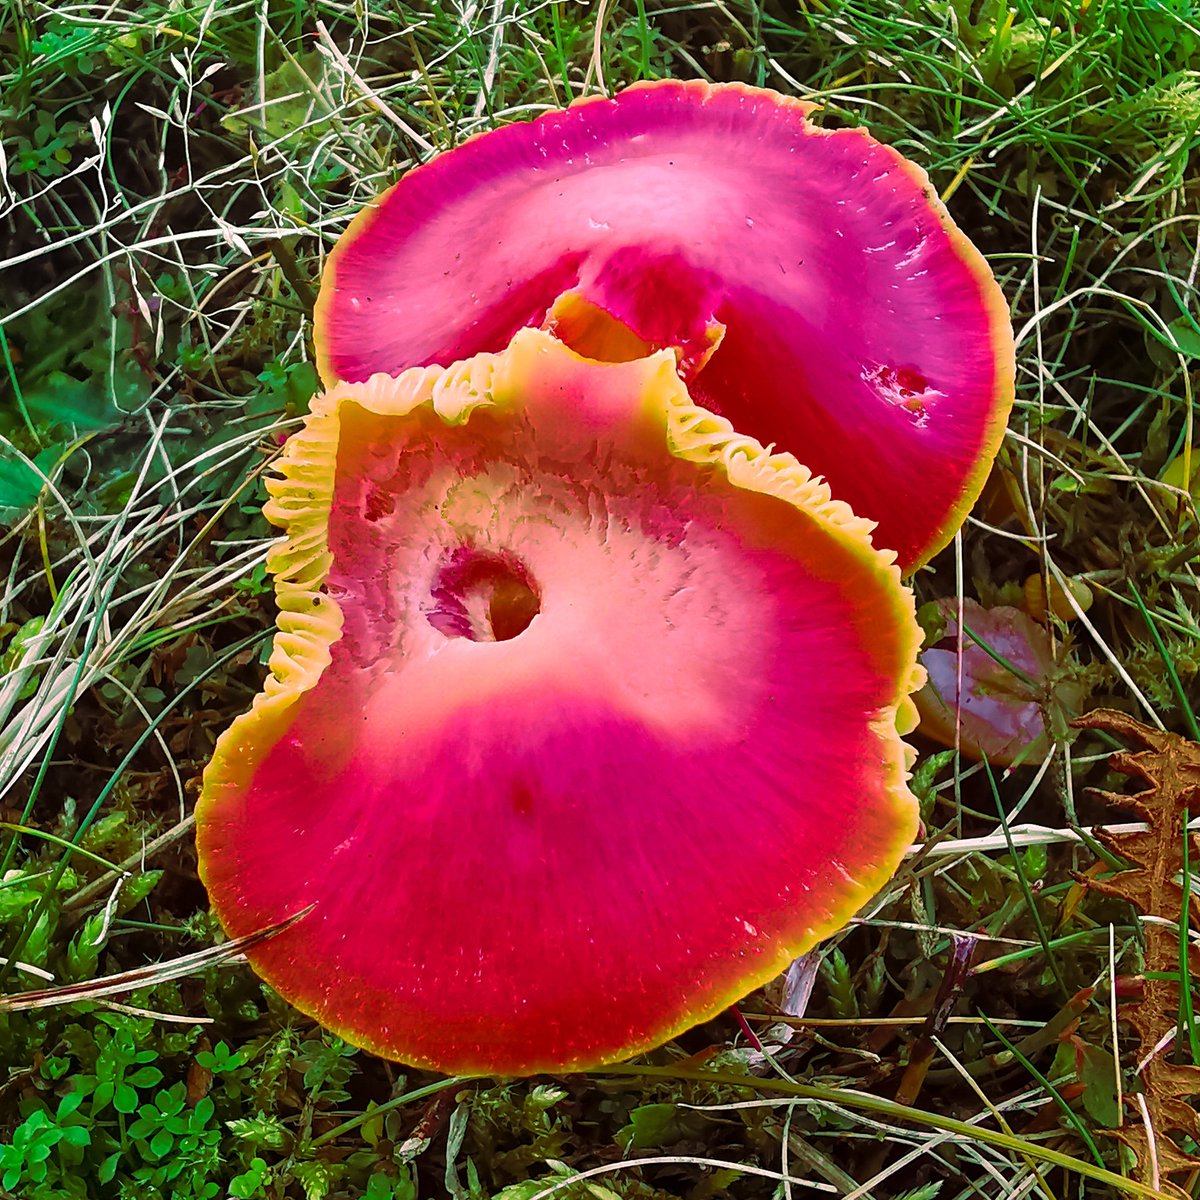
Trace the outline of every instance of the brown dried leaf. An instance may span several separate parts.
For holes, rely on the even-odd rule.
[[[1144,1127],[1140,1125],[1128,1125],[1120,1130],[1104,1131],[1106,1135],[1127,1145],[1134,1154],[1146,1180],[1156,1186],[1164,1197],[1169,1197],[1173,1200],[1193,1200],[1189,1192],[1169,1181],[1168,1176],[1173,1173],[1194,1170],[1195,1160],[1189,1156],[1170,1138],[1156,1133],[1152,1148]]]
[[[186,1090],[185,1097],[188,1108],[193,1108],[210,1092],[214,1075],[213,1071],[201,1066],[194,1057],[188,1067],[186,1079]],[[209,1052],[212,1048],[208,1037],[201,1037],[196,1046],[196,1052]]]
[[[1200,1142],[1200,1115],[1188,1100],[1200,1092],[1200,1067],[1172,1062],[1170,1036],[1177,1027],[1181,988],[1175,980],[1151,976],[1177,974],[1180,951],[1177,925],[1200,914],[1200,902],[1191,895],[1187,916],[1182,912],[1183,890],[1174,880],[1182,874],[1184,823],[1190,815],[1200,813],[1200,744],[1147,726],[1124,713],[1099,709],[1074,722],[1079,727],[1108,731],[1139,750],[1113,754],[1109,766],[1148,785],[1135,795],[1099,793],[1106,802],[1137,814],[1148,824],[1148,830],[1119,834],[1096,830],[1100,842],[1135,866],[1106,880],[1086,879],[1087,887],[1102,894],[1126,900],[1147,916],[1159,918],[1144,925],[1146,978],[1137,999],[1122,1008],[1121,1015],[1137,1034],[1139,1071],[1149,1128],[1139,1108],[1131,1110],[1129,1123],[1110,1134],[1128,1146],[1136,1155],[1141,1179],[1163,1188],[1170,1195],[1185,1194],[1168,1180],[1170,1175],[1200,1169],[1200,1160],[1180,1148],[1175,1135],[1181,1134]],[[1200,860],[1200,839],[1189,837],[1189,854]],[[1198,961],[1193,949],[1189,951],[1189,963]]]

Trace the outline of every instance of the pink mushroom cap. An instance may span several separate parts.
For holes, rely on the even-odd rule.
[[[503,354],[330,388],[283,452],[267,513],[287,531],[268,563],[275,576],[280,622],[264,690],[219,741],[196,812],[201,876],[230,935],[251,934],[315,905],[307,917],[248,951],[253,967],[288,1000],[350,1041],[389,1057],[446,1071],[520,1074],[591,1066],[642,1051],[717,1013],[847,920],[890,877],[916,830],[916,805],[905,783],[920,630],[891,556],[871,548],[868,527],[789,455],[771,453],[691,402],[667,352],[620,365],[589,362],[541,330],[523,330]]]
[[[958,599],[949,596],[936,602],[945,626],[942,637],[919,655],[928,679],[914,698],[921,718],[920,731],[946,746],[958,746],[967,756],[1000,765],[1039,762],[1050,746],[1044,714],[1050,704],[1079,699],[1068,685],[1056,699],[1052,684],[1057,672],[1053,645],[1045,629],[1021,610],[1005,606],[985,608],[970,597],[962,601],[963,620],[972,637],[963,632],[960,657],[958,642]]]
[[[534,120],[485,132],[411,172],[358,216],[331,254],[316,307],[316,338],[321,374],[328,385],[502,349],[521,326],[544,326],[592,358],[622,360],[671,347],[695,402],[729,419],[739,431],[793,453],[858,513],[878,523],[875,545],[894,549],[906,574],[946,544],[978,495],[1002,436],[1013,394],[1013,344],[1007,305],[984,260],[952,221],[920,168],[858,129],[826,131],[808,121],[813,106],[748,86],[665,81],[633,86],[612,99],[590,98]]]

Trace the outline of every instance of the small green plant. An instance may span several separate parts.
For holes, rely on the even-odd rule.
[[[230,1180],[229,1189],[230,1195],[241,1200],[250,1200],[261,1193],[264,1186],[270,1180],[272,1173],[264,1159],[255,1156],[245,1171],[236,1175]]]
[[[72,159],[75,148],[86,136],[85,128],[77,121],[58,121],[48,112],[42,109],[31,128],[14,138],[15,154],[9,169],[14,177],[30,173],[48,181],[64,173]]]
[[[44,1108],[35,1109],[18,1127],[7,1145],[0,1146],[0,1183],[7,1192],[18,1194],[38,1194],[47,1200],[72,1194],[57,1187],[56,1182],[71,1176],[82,1163],[84,1150],[91,1145],[91,1135],[78,1111],[84,1097],[81,1093],[70,1093],[62,1097],[53,1113]]]
[[[413,165],[479,131],[642,78],[708,78],[774,87],[817,103],[816,124],[862,123],[916,161],[999,274],[1020,336],[1013,433],[977,521],[913,583],[921,600],[961,591],[994,605],[1021,603],[1021,580],[1051,563],[1095,592],[1089,627],[1057,625],[1089,697],[1180,728],[1200,665],[1195,505],[1162,469],[1188,446],[1197,454],[1196,198],[1200,8],[1195,0],[837,0],[665,5],[632,0],[411,5],[404,0],[258,0],[254,3],[0,1],[0,823],[0,993],[85,981],[210,946],[222,936],[197,887],[186,837],[153,849],[187,814],[214,737],[258,690],[270,616],[262,481],[272,454],[317,387],[308,306],[329,250],[352,216]],[[1073,876],[1122,879],[1079,844],[1096,823],[1134,819],[1098,803],[1104,745],[1063,742],[1051,759],[998,776],[995,798],[981,769],[921,742],[912,782],[928,834],[908,873],[837,940],[774,1061],[795,1080],[833,1082],[821,1101],[773,1093],[774,1076],[744,1075],[718,1086],[680,1076],[742,1065],[721,1043],[738,1030],[721,1022],[659,1053],[656,1079],[602,1073],[539,1083],[433,1085],[324,1036],[236,967],[116,997],[122,1005],[213,1022],[191,1026],[84,1003],[0,1013],[0,1200],[419,1200],[519,1200],[556,1188],[561,1200],[754,1200],[787,1192],[782,1182],[735,1173],[745,1163],[791,1175],[882,1200],[1124,1194],[1111,1180],[1085,1188],[1025,1151],[1091,1154],[1058,1102],[1067,1104],[1114,1170],[1121,1150],[1103,1129],[1141,1130],[1138,1092],[1163,1132],[1145,1076],[1192,1068],[1191,1020],[1171,1003],[1141,1049],[1123,1028],[1114,1047],[1111,1006],[1163,930]],[[913,1114],[856,1109],[837,1096],[891,1097],[936,997],[955,930],[980,939],[972,974],[941,1033]],[[982,1011],[1057,1091],[1057,1102],[979,1018]],[[1162,992],[1194,970],[1176,944],[1172,968],[1146,979]],[[759,1034],[782,1016],[757,996],[744,1015]],[[1091,999],[1063,1006],[1046,947],[1070,992],[1096,986]],[[972,1116],[950,1139],[936,1124],[946,1112]],[[996,1112],[1025,1138],[998,1148]],[[1131,583],[1161,636],[1153,643]],[[1160,1138],[1159,1176],[1173,1174]],[[627,1169],[632,1155],[665,1161]]]
[[[78,1075],[73,1083],[78,1094],[88,1098],[90,1111],[94,1117],[110,1106],[119,1114],[132,1114],[138,1109],[140,1089],[152,1087],[162,1081],[163,1073],[158,1067],[148,1065],[156,1061],[157,1056],[154,1050],[139,1048],[134,1034],[141,1031],[122,1021],[111,1028],[106,1022],[95,1026],[94,1043],[97,1051],[93,1073]]]
[[[222,1141],[232,1149],[237,1135],[222,1122],[216,1105],[233,1103],[247,1081],[246,1054],[232,1051],[225,1041],[194,1055],[195,1067],[211,1073],[210,1093],[191,1096],[184,1078],[163,1086],[168,1073],[187,1072],[188,1049],[197,1034],[162,1027],[145,1018],[97,1009],[59,1027],[58,1052],[44,1057],[19,1107],[22,1120],[0,1147],[0,1194],[51,1200],[84,1200],[112,1194],[179,1197],[183,1200],[213,1200],[220,1192]],[[70,1010],[59,1010],[60,1018],[70,1017]]]
[[[166,1190],[168,1185],[175,1196],[193,1197],[197,1200],[210,1200],[221,1190],[212,1177],[219,1160],[218,1149],[222,1134],[213,1121],[215,1107],[211,1097],[202,1097],[189,1109],[186,1100],[186,1085],[182,1082],[156,1093],[151,1101],[138,1107],[136,1120],[128,1125],[127,1136],[143,1162],[131,1172],[134,1179],[155,1189]]]

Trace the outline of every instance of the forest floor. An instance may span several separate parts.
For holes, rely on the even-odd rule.
[[[1200,460],[1193,391],[1200,379],[1200,6],[1193,0],[839,0],[579,3],[488,0],[421,6],[394,0],[0,0],[0,1196],[23,1200],[245,1197],[496,1200],[803,1196],[993,1198],[1193,1194],[1200,1171],[1189,1067],[1200,1062],[1188,952],[1192,889],[1185,766],[1200,693]],[[346,1046],[280,1000],[225,945],[197,874],[190,813],[217,736],[259,691],[274,621],[263,476],[319,384],[312,362],[312,301],[326,255],[353,215],[413,165],[477,132],[635,81],[670,77],[744,81],[816,102],[819,125],[864,127],[923,167],[957,222],[987,257],[1010,303],[1017,342],[1016,407],[991,482],[960,536],[912,581],[920,603],[978,601],[999,632],[1032,617],[1040,666],[1004,683],[1049,729],[1037,751],[1007,769],[913,735],[926,842],[864,914],[800,965],[806,1000],[767,991],[632,1065],[525,1081],[440,1079]],[[1098,795],[1132,790],[1107,760],[1129,731],[1078,730],[1070,722],[1103,706],[1184,737],[1156,749],[1163,782],[1136,813]],[[1145,819],[1152,831],[1136,843],[1097,842],[1091,827]],[[1102,886],[1132,860],[1141,883]]]

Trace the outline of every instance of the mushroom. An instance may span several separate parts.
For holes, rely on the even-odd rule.
[[[315,334],[321,375],[328,386],[502,349],[521,326],[544,326],[590,357],[622,361],[671,347],[695,402],[729,419],[740,432],[793,453],[858,513],[878,523],[875,544],[895,549],[907,574],[947,543],[978,494],[1000,441],[1013,396],[1014,352],[1007,305],[982,256],[952,222],[921,169],[859,129],[823,130],[808,121],[812,106],[767,89],[662,80],[479,135],[411,172],[358,216],[330,255],[317,304]]]
[[[449,1072],[525,1073],[584,1068],[640,1052],[719,1012],[846,921],[893,873],[918,824],[906,773],[920,631],[892,555],[872,549],[866,523],[789,455],[773,453],[691,402],[668,351],[613,365],[586,360],[543,331],[524,329],[503,353],[331,387],[284,449],[267,514],[287,532],[270,557],[280,614],[265,690],[220,739],[196,811],[200,872],[223,925],[235,937],[315,906],[299,923],[248,951],[253,967],[286,999],[349,1041],[388,1057]]]
[[[950,597],[934,602],[944,632],[919,656],[929,678],[915,697],[920,717],[920,732],[945,745],[959,747],[967,756],[999,765],[1024,764],[1040,761],[1050,747],[1046,715],[1064,722],[1062,714],[1074,715],[1082,696],[1079,686],[1060,677],[1051,640],[1045,629],[1020,609],[1004,606],[986,608],[968,597],[961,602],[965,629],[960,659],[958,651],[958,599]]]

